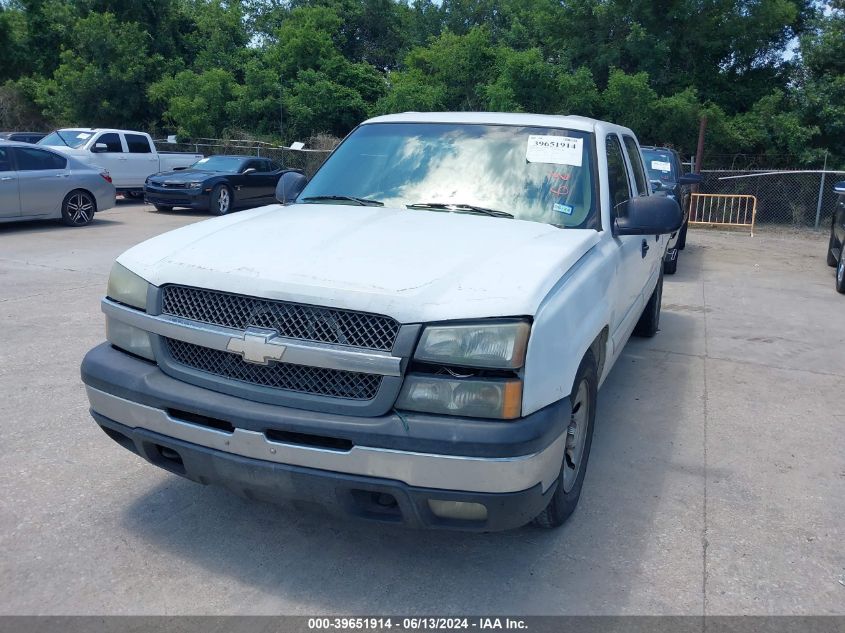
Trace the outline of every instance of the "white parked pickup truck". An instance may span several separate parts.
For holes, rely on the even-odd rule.
[[[320,501],[347,515],[417,526],[489,531],[525,525],[558,526],[573,512],[581,491],[593,435],[597,392],[633,331],[651,337],[658,330],[667,235],[679,229],[683,217],[675,200],[651,195],[636,136],[629,129],[583,117],[485,113],[406,113],[367,120],[345,139],[310,181],[296,171],[285,172],[277,188],[278,204],[187,226],[137,245],[116,259],[103,302],[107,342],[89,351],[80,368],[94,419],[111,439],[156,465],[203,484],[220,484],[254,499],[302,498]]]
[[[118,192],[138,195],[142,195],[146,178],[155,173],[187,168],[202,158],[202,154],[175,152],[158,152],[152,138],[146,133],[134,131],[111,129],[74,128],[56,130],[42,139],[39,144],[75,157],[85,163],[108,170]]]

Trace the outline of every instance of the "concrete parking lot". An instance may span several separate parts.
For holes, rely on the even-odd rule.
[[[203,487],[157,469],[114,444],[91,420],[78,370],[83,353],[105,338],[99,304],[112,260],[126,248],[152,235],[208,217],[194,212],[155,213],[142,206],[123,204],[99,215],[92,226],[75,230],[53,223],[0,225],[0,582],[0,614],[845,614],[845,299],[833,290],[833,271],[824,262],[825,235],[742,234],[692,231],[675,276],[666,278],[660,331],[653,340],[632,340],[601,391],[592,454],[579,510],[561,530],[546,531],[530,527],[499,534],[420,532],[358,522],[342,522],[313,510],[251,503],[220,489]]]

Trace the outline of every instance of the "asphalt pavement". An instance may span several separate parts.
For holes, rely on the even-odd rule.
[[[562,530],[546,531],[532,527],[495,534],[424,532],[336,518],[309,507],[263,505],[165,473],[116,445],[91,420],[78,366],[85,352],[105,338],[99,305],[112,261],[123,250],[153,235],[209,217],[198,212],[157,213],[139,204],[120,204],[83,229],[52,223],[0,225],[0,584],[0,614],[712,614],[845,614],[845,298],[834,291],[833,270],[825,265],[826,235],[691,231],[676,274],[665,279],[661,331],[652,340],[632,339],[601,391],[591,458],[579,508]]]

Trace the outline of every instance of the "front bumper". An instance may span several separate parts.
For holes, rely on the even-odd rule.
[[[155,205],[181,207],[205,210],[209,209],[210,201],[209,194],[197,190],[158,189],[145,186],[144,191],[144,198],[147,203]]]
[[[411,413],[364,417],[306,411],[251,401],[180,382],[164,374],[154,365],[102,344],[87,355],[81,367],[95,421],[116,441],[156,465],[198,482],[222,485],[248,497],[276,501],[289,498],[315,501],[354,516],[418,526],[443,527],[489,531],[523,526],[544,508],[555,488],[562,460],[569,403],[566,399],[520,420],[509,422],[463,419]],[[488,509],[485,520],[461,521],[437,517],[428,506],[428,499],[481,503]],[[376,499],[394,499],[387,507]]]

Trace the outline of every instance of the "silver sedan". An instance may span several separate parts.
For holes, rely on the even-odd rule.
[[[115,188],[108,173],[100,168],[88,166],[77,160],[54,151],[24,143],[0,141],[0,223],[40,219],[61,219],[67,226],[84,226],[92,221],[95,213],[113,207],[115,203]]]

